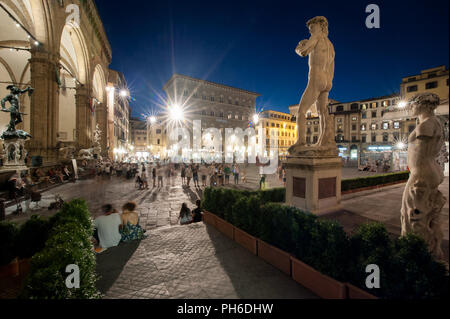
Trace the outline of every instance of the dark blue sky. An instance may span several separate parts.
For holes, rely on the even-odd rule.
[[[171,76],[175,72],[257,92],[262,95],[257,101],[257,107],[288,112],[288,106],[299,102],[307,81],[307,59],[297,56],[294,50],[299,41],[310,36],[304,23],[313,16],[324,15],[329,21],[329,37],[335,46],[336,56],[336,69],[333,89],[329,97],[343,102],[390,94],[399,91],[402,77],[418,73],[422,69],[442,65],[448,66],[449,56],[449,0],[407,1],[327,1],[323,0],[299,1],[206,1],[96,0],[97,5],[112,48],[113,60],[110,67],[124,73],[132,94],[136,101],[131,103],[134,115],[151,112],[161,100],[158,96],[163,96],[162,87]],[[381,14],[381,29],[367,29],[365,25],[365,7],[371,3],[379,4]]]

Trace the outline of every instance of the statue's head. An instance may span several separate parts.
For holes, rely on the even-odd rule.
[[[410,105],[414,116],[417,116],[421,114],[428,113],[432,114],[437,107],[440,103],[440,99],[438,95],[431,93],[419,93],[414,96],[410,101]]]
[[[307,21],[306,25],[309,29],[311,34],[320,32],[325,34],[328,35],[328,23],[327,19],[323,16],[317,16]]]
[[[13,85],[9,85],[8,87],[7,85],[7,90],[10,90],[12,94],[17,94],[21,91],[20,90],[17,86]]]

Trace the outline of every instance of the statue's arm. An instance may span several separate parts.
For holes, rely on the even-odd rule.
[[[2,109],[5,109],[6,107],[6,102],[10,100],[11,96],[12,95],[7,95],[6,97],[1,100],[1,105]]]
[[[298,45],[295,51],[299,56],[304,57],[308,56],[315,47],[317,45],[318,39],[317,37],[311,36],[309,40],[302,40]]]
[[[33,93],[34,89],[30,86],[25,89],[20,91],[21,94],[23,94],[27,92],[29,92],[31,94]]]

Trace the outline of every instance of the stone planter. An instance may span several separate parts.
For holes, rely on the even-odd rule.
[[[234,226],[226,221],[216,216],[215,219],[215,227],[222,233],[231,239],[234,240]]]
[[[210,212],[204,211],[202,216],[203,222],[212,226],[216,227],[216,216]]]
[[[291,277],[291,264],[290,255],[283,251],[278,248],[266,243],[258,238],[257,248],[259,257]]]
[[[322,274],[308,265],[302,262],[295,258],[291,257],[292,269],[292,278],[297,282],[302,285],[316,294],[320,297],[326,299],[346,299],[346,285],[332,278]]]
[[[4,266],[0,266],[0,278],[17,277],[19,274],[19,264],[17,258],[16,258],[9,264]]]
[[[22,277],[26,277],[30,269],[31,259],[32,258],[27,258],[29,259],[23,259],[18,261],[19,271],[20,276]]]
[[[236,242],[248,250],[255,255],[257,255],[257,239],[243,231],[238,228],[234,227],[234,238],[235,242]]]
[[[347,298],[350,299],[377,299],[379,298],[375,296],[351,284],[347,283],[346,282],[347,294]]]

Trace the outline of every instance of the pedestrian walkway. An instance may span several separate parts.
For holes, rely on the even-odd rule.
[[[295,282],[291,278],[252,254],[213,228],[202,223],[185,226],[165,227],[156,229],[149,232],[149,237],[139,243],[129,243],[108,250],[97,256],[97,271],[101,276],[98,286],[101,292],[105,294],[105,299],[152,299],[163,298],[186,299],[242,299],[318,299],[316,295]]]

